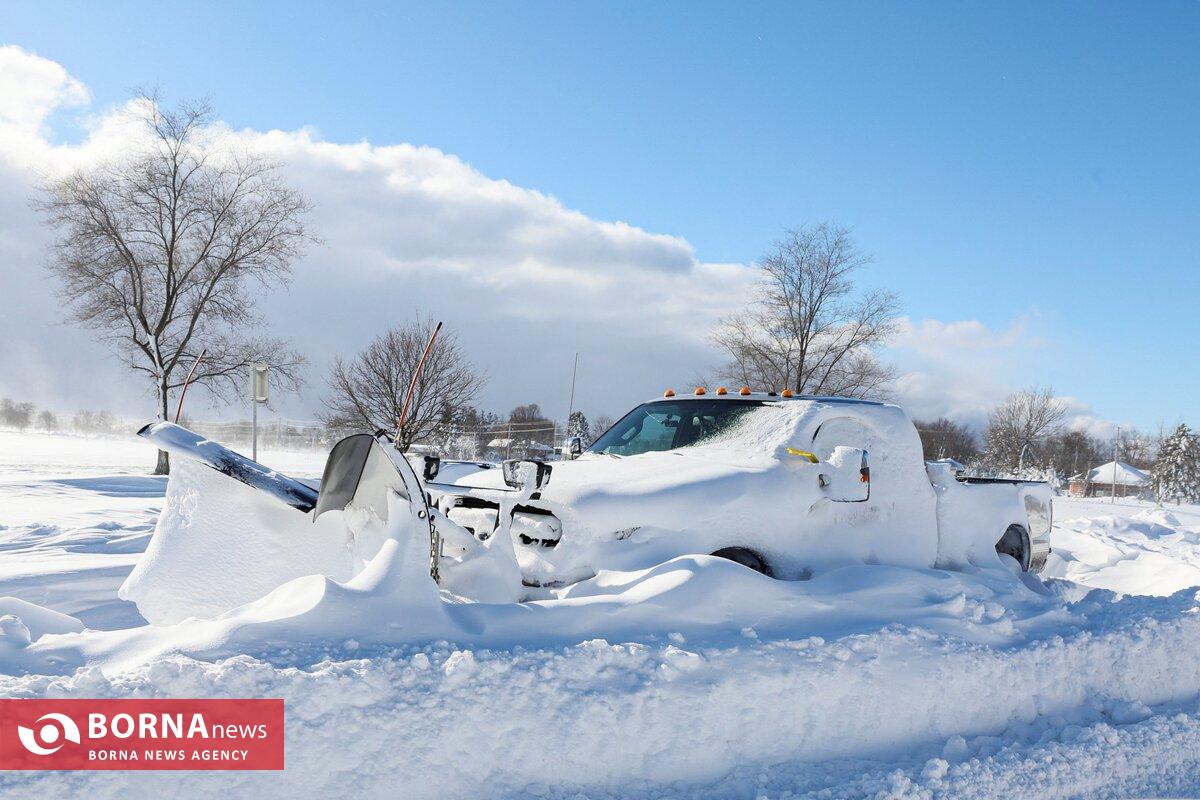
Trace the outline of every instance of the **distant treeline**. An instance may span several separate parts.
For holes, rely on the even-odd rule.
[[[48,432],[72,432],[86,434],[105,434],[123,432],[126,427],[126,422],[108,411],[81,410],[68,417],[61,416],[48,409],[39,409],[34,403],[15,401],[9,398],[1,398],[0,403],[0,426],[21,431],[33,429]]]
[[[953,459],[977,474],[1007,475],[1060,481],[1116,459],[1145,471],[1153,469],[1162,443],[1168,432],[1148,434],[1129,427],[1117,428],[1111,438],[1100,438],[1080,429],[1072,429],[1066,424],[1067,406],[1050,389],[1035,387],[1012,394],[990,410],[983,431],[977,431],[959,422],[945,418],[915,421],[927,460]]]

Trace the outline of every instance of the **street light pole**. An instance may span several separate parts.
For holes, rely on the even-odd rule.
[[[260,403],[266,403],[268,399],[268,365],[264,363],[250,364],[250,391],[252,403],[252,460],[257,462],[258,407]]]

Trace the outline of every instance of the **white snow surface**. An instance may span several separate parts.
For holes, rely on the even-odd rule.
[[[1200,507],[1168,505],[1160,507],[1130,498],[1057,498],[1055,527],[1051,540],[1053,549],[1042,577],[1064,578],[1077,583],[1128,594],[1166,595],[1200,584]]]
[[[282,773],[57,772],[0,774],[2,796],[123,798],[151,796],[404,797],[1018,797],[1188,796],[1200,793],[1200,603],[1200,507],[1058,498],[1048,582],[1016,574],[1004,566],[951,570],[859,564],[820,570],[806,581],[777,581],[709,556],[686,556],[655,563],[651,549],[553,597],[529,603],[474,603],[439,592],[425,577],[421,539],[402,529],[358,532],[377,539],[321,543],[318,526],[307,525],[314,540],[238,541],[238,531],[259,529],[240,515],[262,512],[230,504],[226,547],[244,580],[259,580],[238,557],[270,558],[272,548],[300,547],[313,560],[344,558],[339,574],[262,577],[268,592],[214,617],[151,626],[117,593],[149,542],[167,487],[141,470],[150,457],[106,460],[86,446],[72,465],[69,445],[55,440],[51,459],[39,455],[47,437],[4,434],[0,444],[0,572],[0,697],[284,697],[287,701],[287,765]]]

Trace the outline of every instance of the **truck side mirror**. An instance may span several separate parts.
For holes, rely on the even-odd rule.
[[[870,498],[870,472],[868,451],[860,448],[837,446],[833,451],[828,460],[820,464],[821,470],[819,482],[829,498],[836,502],[864,502]]]
[[[440,458],[436,456],[424,456],[423,478],[426,482],[433,481],[437,476],[440,470]]]
[[[538,461],[512,459],[502,462],[502,473],[505,484],[513,489],[523,489],[532,484],[535,491],[540,489],[548,483],[552,468],[546,463]]]
[[[563,449],[563,453],[567,458],[572,460],[579,457],[583,451],[583,446],[581,437],[577,436],[573,436],[568,439],[566,444]]]

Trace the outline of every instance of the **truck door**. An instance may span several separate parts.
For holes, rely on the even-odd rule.
[[[874,438],[862,423],[852,417],[839,417],[825,420],[814,433],[811,451],[824,465],[831,467],[830,479],[837,482],[826,491],[832,490],[829,496],[834,502],[863,502],[869,499],[871,475],[868,460],[868,455]]]

